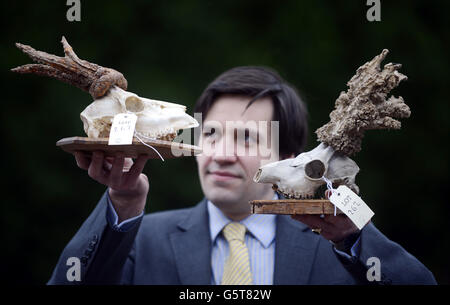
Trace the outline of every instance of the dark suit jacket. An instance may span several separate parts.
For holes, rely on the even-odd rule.
[[[65,248],[48,284],[195,284],[210,284],[212,276],[211,265],[211,241],[209,232],[208,213],[205,199],[192,208],[154,213],[146,215],[127,232],[120,232],[112,229],[106,219],[107,200],[105,194],[93,212]],[[274,284],[366,284],[367,262],[368,257],[379,257],[381,264],[381,284],[432,284],[436,283],[432,273],[414,257],[397,244],[389,240],[371,224],[366,225],[361,232],[359,259],[349,260],[343,258],[334,251],[330,242],[315,234],[305,225],[286,216],[277,216],[275,250]],[[81,282],[68,282],[66,275],[70,267],[66,264],[69,257],[78,257],[81,261]]]

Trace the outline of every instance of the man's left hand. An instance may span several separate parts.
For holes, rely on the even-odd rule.
[[[338,243],[342,241],[347,237],[354,233],[357,233],[359,230],[349,218],[345,215],[324,215],[324,217],[317,215],[292,215],[291,217],[296,220],[300,221],[310,227],[311,229],[320,230],[320,234],[326,239],[334,243]]]

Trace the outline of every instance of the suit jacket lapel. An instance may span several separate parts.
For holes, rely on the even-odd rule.
[[[208,216],[206,204],[206,199],[205,199],[192,209],[188,217],[178,225],[179,231],[171,234],[170,238],[174,253],[179,276],[181,284],[200,285],[209,285],[211,282],[211,240],[209,230]]]
[[[277,217],[277,224],[275,246],[275,259],[274,284],[279,285],[301,285],[308,284],[309,278],[320,236],[310,233],[310,229],[305,225],[297,221],[292,219],[288,216],[280,216]]]

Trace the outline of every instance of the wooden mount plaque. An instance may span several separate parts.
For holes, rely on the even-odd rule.
[[[334,214],[335,210],[335,206],[328,200],[324,199],[308,199],[304,200],[288,199],[283,199],[279,200],[254,200],[249,202],[252,206],[252,214],[272,214],[293,215],[310,214],[308,215]],[[342,211],[336,208],[336,214],[343,214]]]
[[[129,145],[108,145],[108,138],[98,138],[96,139],[84,137],[72,137],[59,140],[55,145],[60,147],[65,151],[73,154],[74,151],[83,151],[92,152],[97,150],[105,152],[105,156],[113,156],[119,152],[123,152],[125,157],[136,158],[142,154],[148,155],[152,159],[159,159],[158,155],[154,150],[147,146],[136,140],[133,140],[133,144]],[[155,148],[161,155],[165,159],[187,156],[193,156],[201,153],[202,151],[200,147],[176,142],[172,142],[160,140],[146,140],[145,143]]]

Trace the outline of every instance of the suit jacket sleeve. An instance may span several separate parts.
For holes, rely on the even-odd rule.
[[[142,220],[142,217],[136,221],[134,225],[128,230],[124,232],[113,230],[107,221],[107,196],[106,191],[94,210],[64,249],[53,272],[48,284],[129,284],[132,276],[131,272],[133,261],[132,255],[130,255],[134,241]],[[80,281],[70,281],[67,276],[70,267],[67,263],[70,257],[78,258],[80,262]]]
[[[350,260],[340,257],[338,257],[347,269],[351,273],[358,283],[363,284],[405,284],[409,285],[414,284],[436,284],[436,281],[432,273],[418,260],[404,249],[398,244],[390,240],[385,236],[371,223],[365,226],[361,232],[360,241],[360,252],[359,257],[354,257]],[[368,282],[367,277],[367,271],[373,265],[367,265],[368,260],[372,257],[378,258],[380,262],[381,279],[377,282]]]

